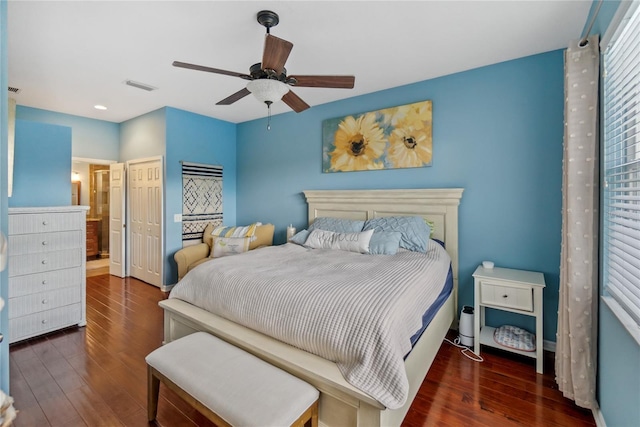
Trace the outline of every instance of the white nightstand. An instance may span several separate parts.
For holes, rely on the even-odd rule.
[[[536,359],[536,369],[537,373],[543,373],[543,289],[545,285],[543,273],[495,267],[491,270],[480,266],[473,272],[475,301],[474,314],[474,335],[475,339],[474,352],[480,355],[480,345],[482,344],[498,348]],[[536,321],[536,352],[528,352],[508,348],[495,342],[493,336],[495,328],[485,325],[485,308],[497,309],[534,317]]]

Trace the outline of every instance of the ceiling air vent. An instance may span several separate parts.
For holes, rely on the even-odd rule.
[[[20,93],[21,89],[9,86],[8,89],[9,92],[17,94]]]
[[[140,89],[147,91],[153,91],[158,89],[158,88],[142,83],[131,80],[126,80],[125,83],[127,85]]]

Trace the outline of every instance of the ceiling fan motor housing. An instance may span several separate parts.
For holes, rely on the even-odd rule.
[[[256,63],[250,67],[250,76],[254,79],[269,79],[278,80],[287,83],[286,68],[283,68],[283,72],[279,75],[273,70],[266,69],[262,69],[262,63]]]

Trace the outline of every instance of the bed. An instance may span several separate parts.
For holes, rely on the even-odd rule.
[[[173,298],[160,302],[165,314],[165,343],[197,331],[207,331],[314,385],[320,392],[320,424],[328,426],[361,426],[400,425],[410,406],[434,358],[447,331],[456,321],[458,271],[458,207],[463,189],[416,189],[409,190],[317,190],[304,192],[308,205],[310,224],[318,217],[333,217],[356,220],[393,216],[421,216],[433,224],[433,238],[443,241],[450,258],[453,280],[453,290],[404,361],[409,387],[407,400],[401,407],[391,410],[345,380],[337,364],[206,311],[179,299]]]

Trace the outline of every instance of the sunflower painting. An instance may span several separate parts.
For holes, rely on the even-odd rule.
[[[361,114],[325,120],[323,124],[323,172],[339,172],[402,168],[412,168],[430,166],[432,162],[432,101],[424,101],[417,103],[399,106]]]

